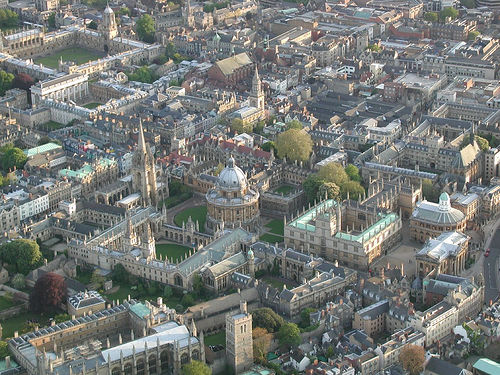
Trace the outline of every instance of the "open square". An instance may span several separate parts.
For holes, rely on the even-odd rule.
[[[83,48],[71,47],[55,52],[54,54],[34,59],[34,62],[38,64],[42,64],[45,66],[56,69],[62,56],[62,61],[71,61],[78,65],[86,63],[90,60],[91,61],[96,60],[100,58],[105,56],[104,53],[85,49]]]

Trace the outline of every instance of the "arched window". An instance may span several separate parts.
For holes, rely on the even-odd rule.
[[[130,363],[126,363],[124,367],[124,374],[127,375],[132,375],[132,364]]]
[[[145,364],[143,359],[139,359],[137,362],[136,368],[137,370],[137,375],[144,375],[145,373]]]
[[[161,370],[164,371],[168,370],[168,354],[166,350],[160,354]]]
[[[114,375],[120,375],[121,371],[122,370],[118,367],[114,367],[112,370],[111,374]]]
[[[198,350],[194,350],[192,354],[192,359],[195,360],[199,360],[200,358],[200,352]]]
[[[183,353],[181,356],[181,363],[182,365],[188,363],[189,361],[189,357],[187,353]]]
[[[156,372],[156,356],[154,355],[150,355],[148,360],[149,372],[151,374],[155,374]]]

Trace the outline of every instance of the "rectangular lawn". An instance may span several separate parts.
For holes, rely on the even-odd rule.
[[[296,188],[290,185],[282,185],[280,186],[274,190],[274,192],[280,194],[287,195],[296,189]]]
[[[104,53],[96,51],[87,50],[83,48],[77,47],[71,47],[58,51],[51,55],[34,59],[35,64],[42,64],[45,66],[56,69],[62,56],[63,61],[70,61],[74,62],[79,65],[86,63],[90,60],[93,61],[104,56]]]
[[[284,239],[282,236],[278,236],[273,234],[267,233],[266,233],[261,236],[260,235],[260,240],[271,243],[273,244],[277,242],[280,243],[284,241]]]
[[[183,259],[185,254],[189,254],[190,247],[176,244],[156,244],[156,253],[158,260],[161,253],[162,259],[168,258],[169,260],[174,257],[174,261]]]
[[[266,223],[266,227],[270,228],[270,231],[268,232],[281,236],[285,235],[284,234],[284,224],[283,220],[279,219],[272,219],[267,225]]]
[[[174,222],[177,226],[182,227],[182,222],[187,222],[189,217],[191,217],[193,222],[199,221],[199,228],[200,232],[205,232],[205,225],[207,210],[207,206],[199,206],[195,207],[191,207],[184,210],[178,213],[174,218]]]
[[[204,341],[205,345],[209,346],[210,345],[221,345],[225,346],[226,342],[226,335],[225,331],[221,331],[221,332],[212,335],[206,336],[204,337]]]

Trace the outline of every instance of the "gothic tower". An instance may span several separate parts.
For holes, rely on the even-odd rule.
[[[233,368],[235,374],[239,374],[250,369],[253,364],[253,349],[252,326],[252,315],[247,312],[247,303],[244,301],[240,301],[240,311],[235,314],[228,314],[226,317],[226,354],[229,365]]]
[[[264,94],[262,90],[262,86],[261,81],[259,75],[257,65],[256,67],[254,76],[252,80],[252,87],[249,99],[250,101],[250,106],[257,108],[262,111],[264,110]]]
[[[108,4],[103,13],[102,23],[100,26],[100,30],[102,37],[104,37],[107,42],[115,38],[118,34],[117,26],[115,18],[115,14]]]
[[[149,145],[146,144],[142,125],[142,120],[139,125],[138,144],[132,160],[132,180],[133,190],[141,193],[144,206],[157,205],[158,201],[155,164],[155,161]]]
[[[194,26],[194,18],[190,0],[185,0],[185,4],[182,10],[182,14],[185,26],[192,27]]]

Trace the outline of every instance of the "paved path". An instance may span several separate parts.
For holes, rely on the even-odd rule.
[[[493,222],[485,227],[485,232],[487,236],[485,243],[484,249],[490,249],[490,253],[489,257],[485,258],[483,253],[481,257],[483,261],[483,274],[485,282],[485,303],[489,304],[490,299],[494,301],[499,297],[499,287],[500,283],[499,278],[500,240],[500,232],[499,228],[500,222],[500,218],[496,218]]]

